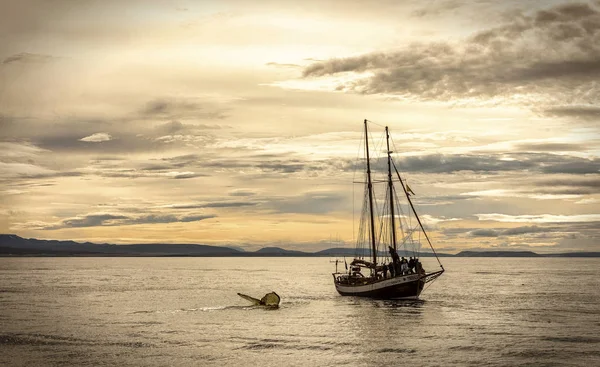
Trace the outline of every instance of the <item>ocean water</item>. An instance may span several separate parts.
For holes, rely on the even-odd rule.
[[[335,267],[328,258],[0,258],[0,366],[269,366],[379,366],[400,365],[425,366],[600,366],[600,259],[508,258],[442,258],[447,272],[424,291],[420,301],[381,301],[339,296],[335,291],[330,274]],[[275,291],[282,297],[281,308],[274,310],[252,307],[235,293],[242,292],[259,298],[269,291]],[[430,259],[425,259],[426,268],[433,270]]]

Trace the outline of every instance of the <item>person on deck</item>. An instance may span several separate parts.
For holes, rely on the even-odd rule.
[[[401,274],[403,275],[407,273],[408,269],[408,263],[407,261],[403,256],[400,262],[401,270]]]
[[[393,262],[394,263],[398,263],[400,260],[399,256],[396,250],[390,246],[389,247],[389,252],[392,258]]]
[[[385,279],[387,278],[387,274],[388,268],[386,264],[384,264],[383,267],[383,278]]]
[[[418,260],[416,260],[415,266],[417,274],[425,274],[425,270],[423,268],[422,263]]]
[[[415,259],[412,257],[411,256],[408,262],[408,269],[410,274],[413,274],[414,272],[415,263]]]
[[[392,260],[393,270],[394,275],[399,275],[400,273],[400,258],[397,252],[397,250],[390,246],[388,246],[389,252],[391,256]]]
[[[390,278],[393,278],[395,275],[394,263],[392,262],[390,262],[388,268],[390,272]]]

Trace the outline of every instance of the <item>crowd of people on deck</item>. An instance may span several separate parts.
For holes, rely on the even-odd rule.
[[[396,276],[403,275],[414,274],[420,272],[421,264],[417,258],[411,257],[408,260],[404,257],[400,258],[400,257],[395,249],[389,246],[389,250],[392,260],[389,264],[384,264],[382,274],[384,279],[387,278],[388,270],[390,274],[390,279]]]
[[[387,279],[389,274],[389,278],[393,278],[398,276],[414,274],[419,274],[424,272],[422,265],[418,258],[414,257],[410,257],[407,259],[398,255],[397,250],[389,246],[389,252],[392,259],[389,264],[384,264],[383,267],[378,267],[378,268],[375,274],[375,279]],[[349,275],[344,282],[351,284],[355,284],[356,282],[365,283],[369,281],[361,272],[361,266],[356,266],[353,261],[350,268]],[[343,281],[339,277],[338,281]]]

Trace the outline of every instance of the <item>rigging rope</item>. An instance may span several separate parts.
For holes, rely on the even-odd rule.
[[[404,192],[406,196],[412,210],[426,238],[435,256],[438,263],[442,269],[444,269],[430,240],[419,218],[413,205],[404,183],[403,183],[398,170],[395,164],[392,159],[392,163],[402,186]]]

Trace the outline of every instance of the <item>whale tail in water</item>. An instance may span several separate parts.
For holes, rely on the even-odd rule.
[[[274,292],[268,293],[260,299],[255,298],[244,294],[236,293],[241,297],[251,302],[255,305],[277,308],[279,306],[280,298],[278,294]]]

